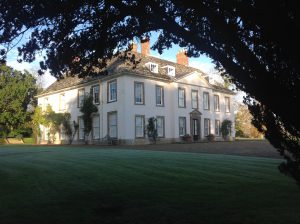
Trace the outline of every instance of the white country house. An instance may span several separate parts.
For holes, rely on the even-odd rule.
[[[93,91],[94,103],[98,108],[98,112],[93,117],[93,128],[90,137],[90,143],[100,143],[108,136],[118,139],[121,144],[141,144],[149,142],[146,133],[146,126],[150,117],[155,117],[157,121],[158,142],[171,142],[178,141],[186,134],[192,135],[194,141],[204,140],[209,133],[214,134],[217,139],[221,139],[220,128],[222,122],[225,118],[234,122],[233,101],[234,92],[209,82],[206,74],[199,70],[188,66],[188,58],[183,50],[176,55],[177,63],[156,58],[149,55],[150,51],[149,41],[141,43],[141,53],[137,52],[135,43],[129,56],[133,54],[139,63],[135,66],[130,61],[119,58],[115,58],[110,61],[105,69],[106,74],[87,78],[67,77],[54,83],[38,96],[38,103],[43,109],[49,104],[55,112],[70,112],[72,121],[78,122],[79,128],[73,142],[79,143],[84,141],[83,124],[80,109],[84,95]],[[57,132],[56,143],[62,143],[66,142],[63,128],[59,134]],[[48,129],[42,126],[42,132],[41,143],[46,143],[48,139]],[[230,136],[236,136],[233,129]]]

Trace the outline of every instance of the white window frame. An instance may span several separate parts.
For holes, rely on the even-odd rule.
[[[149,68],[149,70],[153,73],[158,73],[158,64],[150,62],[146,63],[146,64]]]
[[[112,81],[108,81],[107,84],[107,102],[109,103],[118,101],[117,100],[117,80],[110,80]],[[112,92],[113,89],[112,86],[115,85],[115,92]]]
[[[205,110],[209,110],[210,108],[209,96],[209,92],[203,92],[203,109]]]
[[[83,103],[85,95],[85,89],[78,89],[78,106],[80,109],[83,105]]]
[[[230,113],[230,98],[229,97],[225,97],[225,111],[226,113]]]
[[[164,138],[165,136],[165,117],[163,116],[156,116],[156,120],[155,124],[157,132],[157,137],[160,138]],[[158,120],[161,120],[161,124],[160,122],[161,125],[160,126]],[[160,132],[159,130],[160,128]]]
[[[186,98],[185,89],[183,88],[178,88],[178,107],[181,108],[185,108],[186,106]],[[180,93],[183,92],[183,98]]]
[[[155,88],[155,92],[156,106],[160,106],[160,107],[164,106],[164,87],[159,85],[156,85]]]
[[[92,86],[93,99],[93,103],[95,104],[99,104],[100,102],[100,86],[99,84],[97,85]],[[98,89],[98,92],[94,91],[97,89]]]
[[[210,124],[210,119],[206,118],[204,120],[204,136],[206,136],[210,134],[211,133]]]
[[[186,133],[186,117],[179,117],[179,136],[184,136]],[[183,123],[181,123],[182,120]],[[183,126],[180,125],[183,124]]]
[[[198,90],[192,90],[191,93],[191,97],[192,109],[198,109]],[[196,99],[194,99],[194,96],[196,96]],[[193,94],[197,93],[196,94],[196,95]]]
[[[95,139],[100,139],[100,116],[101,115],[97,114],[93,116],[92,119],[92,138]],[[95,119],[98,118],[98,122],[94,122],[94,118]],[[98,134],[96,137],[95,133],[99,133]]]
[[[144,138],[145,136],[145,116],[143,115],[135,115],[135,138]],[[141,122],[139,125],[138,120],[139,118]],[[139,128],[141,132],[139,133],[138,129],[139,131]]]
[[[117,111],[111,111],[113,112],[108,112],[107,117],[107,121],[108,123],[107,128],[108,126],[108,132],[107,130],[108,135],[112,138],[117,138],[118,136],[118,116]],[[112,124],[111,121],[111,116],[116,116],[115,124]],[[115,128],[115,136],[114,136],[111,134],[113,129]]]
[[[220,120],[217,120],[216,118],[215,123],[215,134],[216,136],[220,136],[220,126],[221,128]]]
[[[220,110],[220,100],[218,99],[220,99],[219,95],[214,95],[214,110],[215,112],[219,112]]]
[[[144,101],[145,97],[144,92],[145,92],[144,88],[144,84],[143,82],[139,82],[135,81],[134,84],[134,104],[139,105],[144,105],[145,103],[145,99]],[[138,86],[140,86],[140,89],[138,89]],[[137,99],[140,99],[140,101],[137,101]]]
[[[84,140],[84,124],[83,119],[82,117],[78,117],[78,139],[80,140]]]

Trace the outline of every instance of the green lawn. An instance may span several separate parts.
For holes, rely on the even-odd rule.
[[[279,173],[277,167],[281,160],[260,158],[218,155],[115,149],[100,149],[84,147],[44,147],[22,146],[0,146],[0,224],[54,224],[58,223],[75,224],[107,224],[132,224],[145,223],[149,224],[222,223],[226,224],[251,223],[273,224],[280,223],[293,224],[300,223],[300,189],[293,180]]]

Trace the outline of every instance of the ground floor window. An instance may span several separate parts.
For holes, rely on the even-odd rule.
[[[66,140],[65,129],[62,125],[60,128],[60,140]]]
[[[95,115],[94,117],[93,115],[92,124],[92,135],[93,139],[99,139],[100,137],[100,117],[99,115]]]
[[[220,136],[220,120],[215,120],[215,134],[216,136]]]
[[[179,136],[184,136],[186,133],[186,117],[179,117]]]
[[[79,124],[78,131],[78,139],[80,140],[84,140],[84,124],[83,119],[82,117],[78,117],[78,126]]]
[[[117,112],[109,112],[108,115],[108,132],[109,136],[113,138],[117,138]]]
[[[138,138],[143,138],[144,136],[144,130],[145,120],[145,116],[141,115],[136,115],[135,118],[135,137]]]
[[[210,119],[204,119],[204,136],[206,136],[210,134]]]
[[[157,133],[157,137],[164,137],[164,132],[165,120],[163,116],[157,116],[156,119],[156,125]]]

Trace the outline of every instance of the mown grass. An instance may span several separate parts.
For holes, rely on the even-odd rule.
[[[208,223],[261,223],[265,224],[286,223],[300,223],[300,189],[293,180],[279,173],[277,167],[281,160],[275,159],[203,154],[132,150],[107,148],[101,149],[84,147],[78,148],[62,147],[8,146],[0,146],[0,224],[38,224],[69,223],[75,224],[84,223],[112,223],[116,224],[133,223],[161,224]]]

